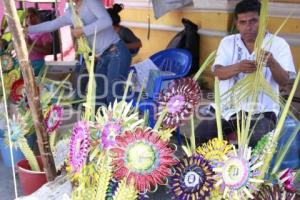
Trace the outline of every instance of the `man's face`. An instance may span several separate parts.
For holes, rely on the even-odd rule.
[[[236,25],[237,29],[241,35],[242,39],[247,42],[254,42],[256,38],[258,32],[259,20],[259,16],[257,12],[245,12],[247,13],[242,13],[237,15]]]

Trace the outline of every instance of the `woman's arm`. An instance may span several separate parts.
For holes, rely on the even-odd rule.
[[[141,47],[142,47],[142,43],[141,41],[129,28],[121,26],[121,29],[119,31],[119,35],[121,39],[125,42],[127,47],[130,49],[137,49]]]
[[[31,33],[36,33],[51,32],[56,30],[60,28],[61,27],[68,25],[72,25],[72,20],[68,10],[67,10],[65,15],[59,17],[53,20],[41,23],[40,24],[34,25],[28,27],[28,32]]]
[[[97,20],[83,27],[83,31],[86,36],[94,35],[95,31],[98,32],[112,26],[112,21],[109,15],[106,10],[102,4],[99,0],[88,0],[87,3],[88,7],[92,13],[96,16]]]

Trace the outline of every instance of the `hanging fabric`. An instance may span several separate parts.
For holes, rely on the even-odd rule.
[[[168,12],[173,10],[179,8],[183,7],[190,3],[192,3],[192,0],[157,0],[152,0],[153,7],[155,15],[155,18],[158,18],[162,16]]]

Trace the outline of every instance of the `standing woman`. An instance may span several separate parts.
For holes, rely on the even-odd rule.
[[[114,30],[112,26],[112,20],[100,0],[72,0],[75,4],[74,8],[83,22],[83,27],[75,28],[71,30],[73,37],[78,38],[83,35],[87,38],[90,48],[92,49],[94,36],[96,30],[96,55],[95,72],[97,88],[96,89],[96,102],[98,105],[103,104],[107,104],[114,101],[114,99],[123,95],[123,86],[120,81],[126,81],[131,61],[131,56],[129,51],[125,45],[120,39],[118,35]],[[33,26],[29,26],[28,31],[30,33],[47,32],[51,32],[60,28],[61,27],[69,25],[74,25],[71,7],[69,7],[66,11],[64,15],[57,18],[51,21],[46,22]],[[85,91],[80,91],[82,95]]]
[[[142,46],[142,43],[140,39],[128,28],[120,25],[121,19],[120,15],[119,14],[123,9],[123,5],[121,4],[114,4],[112,8],[107,9],[107,10],[110,15],[112,19],[114,30],[118,33],[120,38],[124,41],[129,50],[132,55],[133,56],[137,54],[139,50]]]

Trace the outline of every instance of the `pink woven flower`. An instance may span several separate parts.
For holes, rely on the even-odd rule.
[[[279,182],[284,185],[284,188],[288,191],[292,192],[296,192],[296,188],[293,187],[293,183],[295,178],[295,172],[293,172],[293,169],[289,168],[288,168],[284,170],[279,174]]]
[[[165,108],[167,106],[168,112],[166,116],[163,121],[162,126],[165,128],[174,128],[187,121],[193,112],[196,106],[199,102],[201,97],[201,92],[200,87],[196,81],[191,78],[184,78],[182,79],[178,79],[173,82],[165,89],[160,93],[158,100],[159,105],[158,112],[157,116],[160,116]]]
[[[125,178],[127,178],[127,182],[129,183],[133,182],[137,190],[141,192],[148,191],[154,186],[155,187],[159,184],[165,184],[166,178],[172,174],[171,167],[177,163],[177,161],[174,155],[175,150],[170,148],[167,142],[161,140],[157,134],[151,129],[146,129],[138,128],[134,131],[127,131],[123,134],[116,137],[116,146],[111,149],[113,161],[112,160],[112,165],[114,168],[114,177],[118,180]]]
[[[106,149],[107,149],[114,146],[116,142],[115,141],[116,136],[120,135],[122,130],[122,126],[117,122],[108,122],[104,127],[102,131],[101,140],[102,144],[105,150]]]
[[[57,129],[61,123],[62,119],[63,112],[63,108],[61,106],[57,105],[53,105],[49,111],[47,112],[45,120],[46,130],[47,128],[48,133],[50,133]]]
[[[75,124],[73,128],[72,133],[70,140],[70,149],[69,153],[70,163],[71,166],[73,171],[77,172],[81,171],[80,170],[83,166],[86,160],[88,154],[89,142],[89,137],[90,133],[88,123],[84,121],[80,121]]]

